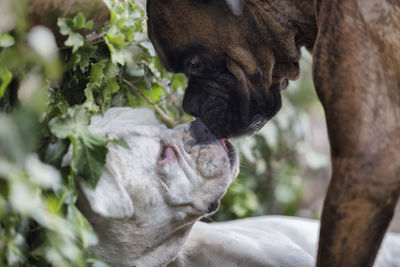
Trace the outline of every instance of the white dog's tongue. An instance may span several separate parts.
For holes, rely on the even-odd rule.
[[[228,153],[228,149],[226,145],[226,140],[227,142],[228,138],[221,138],[223,139],[219,139],[219,142],[226,152]]]

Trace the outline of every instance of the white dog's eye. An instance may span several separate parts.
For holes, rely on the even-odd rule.
[[[176,154],[174,149],[170,146],[161,141],[160,143],[161,145],[161,150],[160,155],[158,161],[158,163],[163,165],[166,164],[167,164],[175,160],[176,158]]]

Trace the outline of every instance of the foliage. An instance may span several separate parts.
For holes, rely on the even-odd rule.
[[[0,107],[3,112],[0,116],[0,205],[0,265],[22,265],[86,266],[90,262],[100,263],[86,249],[98,241],[87,221],[75,207],[76,193],[74,177],[78,175],[87,180],[90,185],[95,186],[102,172],[109,141],[124,145],[123,141],[93,135],[87,129],[90,118],[95,112],[103,112],[112,106],[137,106],[150,105],[133,90],[141,91],[148,99],[162,107],[165,115],[181,121],[190,119],[184,116],[178,101],[182,96],[185,79],[182,75],[171,75],[163,70],[146,36],[145,14],[143,6],[136,6],[131,0],[126,2],[106,0],[111,15],[109,22],[87,36],[81,31],[91,29],[94,24],[81,13],[58,20],[59,32],[67,37],[59,49],[52,33],[46,28],[39,26],[28,29],[25,13],[13,12],[20,16],[10,31],[0,34]],[[63,160],[71,143],[72,149],[70,162]],[[178,120],[168,120],[174,125]]]
[[[143,6],[130,0],[103,0],[110,11],[110,21],[95,30],[92,23],[81,13],[58,20],[59,32],[66,38],[57,44],[52,31],[42,26],[30,27],[23,2],[12,4],[11,0],[6,0],[6,12],[16,17],[7,29],[0,27],[0,131],[0,265],[23,265],[86,266],[89,262],[101,267],[105,264],[97,260],[95,255],[89,255],[87,248],[98,241],[88,223],[75,206],[77,194],[74,179],[78,175],[94,187],[102,172],[109,142],[125,145],[123,141],[92,135],[87,129],[91,116],[97,112],[103,113],[112,106],[148,106],[157,109],[161,118],[169,127],[192,119],[183,113],[180,103],[186,83],[185,77],[180,74],[171,75],[163,69],[146,34],[146,18]],[[243,153],[242,172],[224,199],[216,219],[229,219],[267,213],[295,214],[301,194],[301,183],[298,173],[302,167],[294,145],[303,139],[302,122],[306,116],[297,102],[302,96],[286,97],[285,114],[274,120],[260,133],[236,144]],[[63,160],[66,153],[71,153],[71,160]],[[302,98],[305,102],[315,101]]]

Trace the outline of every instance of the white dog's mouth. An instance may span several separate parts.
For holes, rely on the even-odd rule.
[[[216,212],[218,209],[220,204],[220,200],[219,199],[211,203],[208,207],[208,214],[212,214]]]
[[[236,161],[236,152],[233,145],[229,142],[228,138],[223,138],[218,140],[221,145],[227,154],[228,156],[231,167],[232,167],[235,165]]]

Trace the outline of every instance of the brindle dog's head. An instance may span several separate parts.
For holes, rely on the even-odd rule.
[[[300,47],[307,44],[302,38],[301,23],[306,24],[306,19],[302,18],[298,8],[287,5],[287,1],[235,0],[148,0],[147,4],[149,36],[164,66],[171,71],[184,73],[189,79],[182,106],[186,112],[201,119],[216,136],[220,138],[250,134],[259,129],[273,116],[277,113],[281,106],[281,90],[287,87],[289,79],[297,79],[299,72]]]

